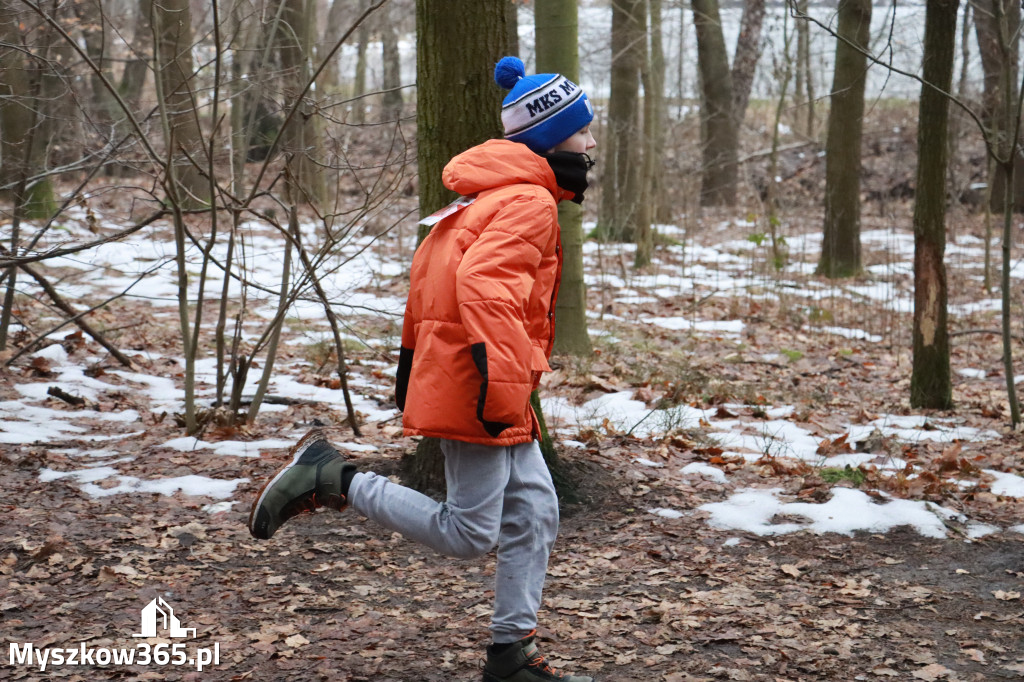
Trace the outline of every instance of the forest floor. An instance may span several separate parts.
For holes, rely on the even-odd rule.
[[[629,247],[587,243],[588,305],[596,354],[584,359],[557,356],[542,388],[545,410],[563,461],[580,486],[579,501],[566,505],[540,617],[541,646],[557,667],[594,675],[602,682],[712,680],[1024,680],[1024,464],[1021,432],[1009,429],[997,297],[981,286],[983,219],[963,212],[952,216],[948,254],[955,409],[943,412],[910,409],[913,238],[909,204],[895,202],[864,212],[865,275],[834,284],[812,275],[821,239],[813,212],[786,216],[786,267],[776,271],[769,238],[746,216],[708,213],[680,228],[664,227],[654,267],[634,273]],[[306,680],[401,682],[479,679],[492,594],[494,557],[468,562],[442,558],[350,514],[321,513],[289,523],[271,542],[255,542],[245,528],[249,504],[261,482],[285,461],[287,449],[311,424],[321,424],[360,466],[398,476],[400,460],[416,443],[401,436],[391,401],[397,321],[407,284],[402,275],[412,247],[408,234],[356,245],[366,278],[331,282],[353,307],[348,330],[366,341],[350,348],[351,387],[363,422],[360,438],[345,426],[343,404],[324,349],[325,322],[312,310],[290,316],[270,393],[306,401],[267,406],[252,425],[208,428],[196,439],[186,437],[172,415],[180,410],[182,367],[172,270],[156,268],[149,284],[92,316],[133,359],[132,369],[121,368],[96,343],[66,329],[50,335],[47,345],[0,374],[0,626],[3,679]],[[173,247],[164,225],[87,258],[47,263],[45,271],[82,305],[111,295]],[[80,666],[19,659],[30,642],[39,656],[46,650],[184,645],[183,660],[216,646],[217,664]],[[140,638],[140,610],[161,596],[194,638]],[[50,315],[27,283],[18,316],[34,331],[45,330]],[[46,393],[53,385],[87,401],[76,407]],[[211,364],[200,367],[201,396],[209,396]],[[1012,289],[1019,295],[1024,268],[1017,260]],[[1013,347],[1019,368],[1024,343]]]

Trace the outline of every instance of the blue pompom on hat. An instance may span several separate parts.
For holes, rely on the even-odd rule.
[[[523,61],[517,57],[505,56],[496,64],[494,76],[498,85],[510,91],[503,101],[501,117],[506,139],[524,143],[535,152],[541,153],[546,152],[589,124],[594,118],[592,104],[579,86],[560,74],[538,74],[527,76]]]

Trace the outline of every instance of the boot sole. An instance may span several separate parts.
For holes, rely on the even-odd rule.
[[[322,429],[316,428],[306,433],[293,447],[289,454],[293,455],[290,462],[283,467],[261,487],[254,502],[251,507],[248,519],[248,527],[251,535],[260,539],[269,539],[273,534],[265,538],[257,536],[253,526],[257,511],[261,505],[269,488],[294,466],[306,451],[310,445],[318,441],[327,439]]]

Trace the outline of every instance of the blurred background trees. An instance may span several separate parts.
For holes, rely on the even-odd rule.
[[[929,90],[924,17],[935,10],[932,2],[888,3],[842,0],[835,6],[798,0],[637,0],[440,2],[433,0],[221,0],[215,3],[140,0],[0,1],[0,260],[3,308],[0,314],[0,350],[8,349],[7,363],[39,342],[42,332],[17,315],[26,282],[41,282],[49,310],[69,324],[87,325],[91,316],[61,295],[59,277],[46,265],[62,221],[74,209],[92,217],[97,241],[158,225],[175,235],[182,351],[193,364],[206,352],[217,357],[217,395],[185,418],[191,431],[210,419],[252,419],[259,408],[240,409],[250,366],[273,358],[281,325],[295,301],[315,301],[342,323],[316,275],[355,234],[383,234],[451,200],[440,184],[440,168],[455,152],[500,133],[499,105],[503,92],[491,81],[492,64],[504,54],[519,53],[531,71],[562,71],[582,83],[596,105],[597,165],[584,209],[565,206],[566,284],[559,312],[558,351],[586,356],[591,353],[581,252],[587,239],[636,243],[635,259],[620,274],[642,273],[664,243],[657,225],[674,222],[694,231],[718,219],[748,220],[782,244],[797,212],[812,216],[824,244],[818,270],[825,279],[860,273],[859,218],[869,205],[885,212],[903,200],[934,248],[931,283],[944,256],[937,239],[948,227],[937,220],[949,211],[1024,209],[1024,173],[1020,173],[1020,6],[1013,0],[969,0],[970,12],[946,11],[943,25],[954,24],[952,66],[957,82]],[[253,282],[246,278],[245,225],[257,224],[276,231],[289,264],[287,282]],[[921,176],[916,147],[917,126],[948,139],[943,176]],[[275,298],[281,312],[249,338],[245,300],[256,295]],[[1013,267],[1014,230],[985,236],[985,249],[1002,246],[1005,267]],[[880,167],[873,161],[887,145],[907,145],[904,163]],[[344,383],[345,361],[340,332],[335,335],[334,363]],[[952,96],[957,104],[945,130],[937,118]],[[1005,276],[1001,280],[1007,317],[1014,302]],[[63,246],[87,253],[90,242]],[[201,341],[213,329],[215,343]]]

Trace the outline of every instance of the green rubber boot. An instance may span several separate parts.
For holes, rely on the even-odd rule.
[[[323,430],[313,429],[301,438],[291,450],[292,460],[264,484],[251,508],[248,524],[250,532],[257,539],[269,539],[285,521],[297,515],[324,507],[342,511],[347,507],[348,486],[355,471],[355,466],[347,463],[334,447],[330,445]]]

